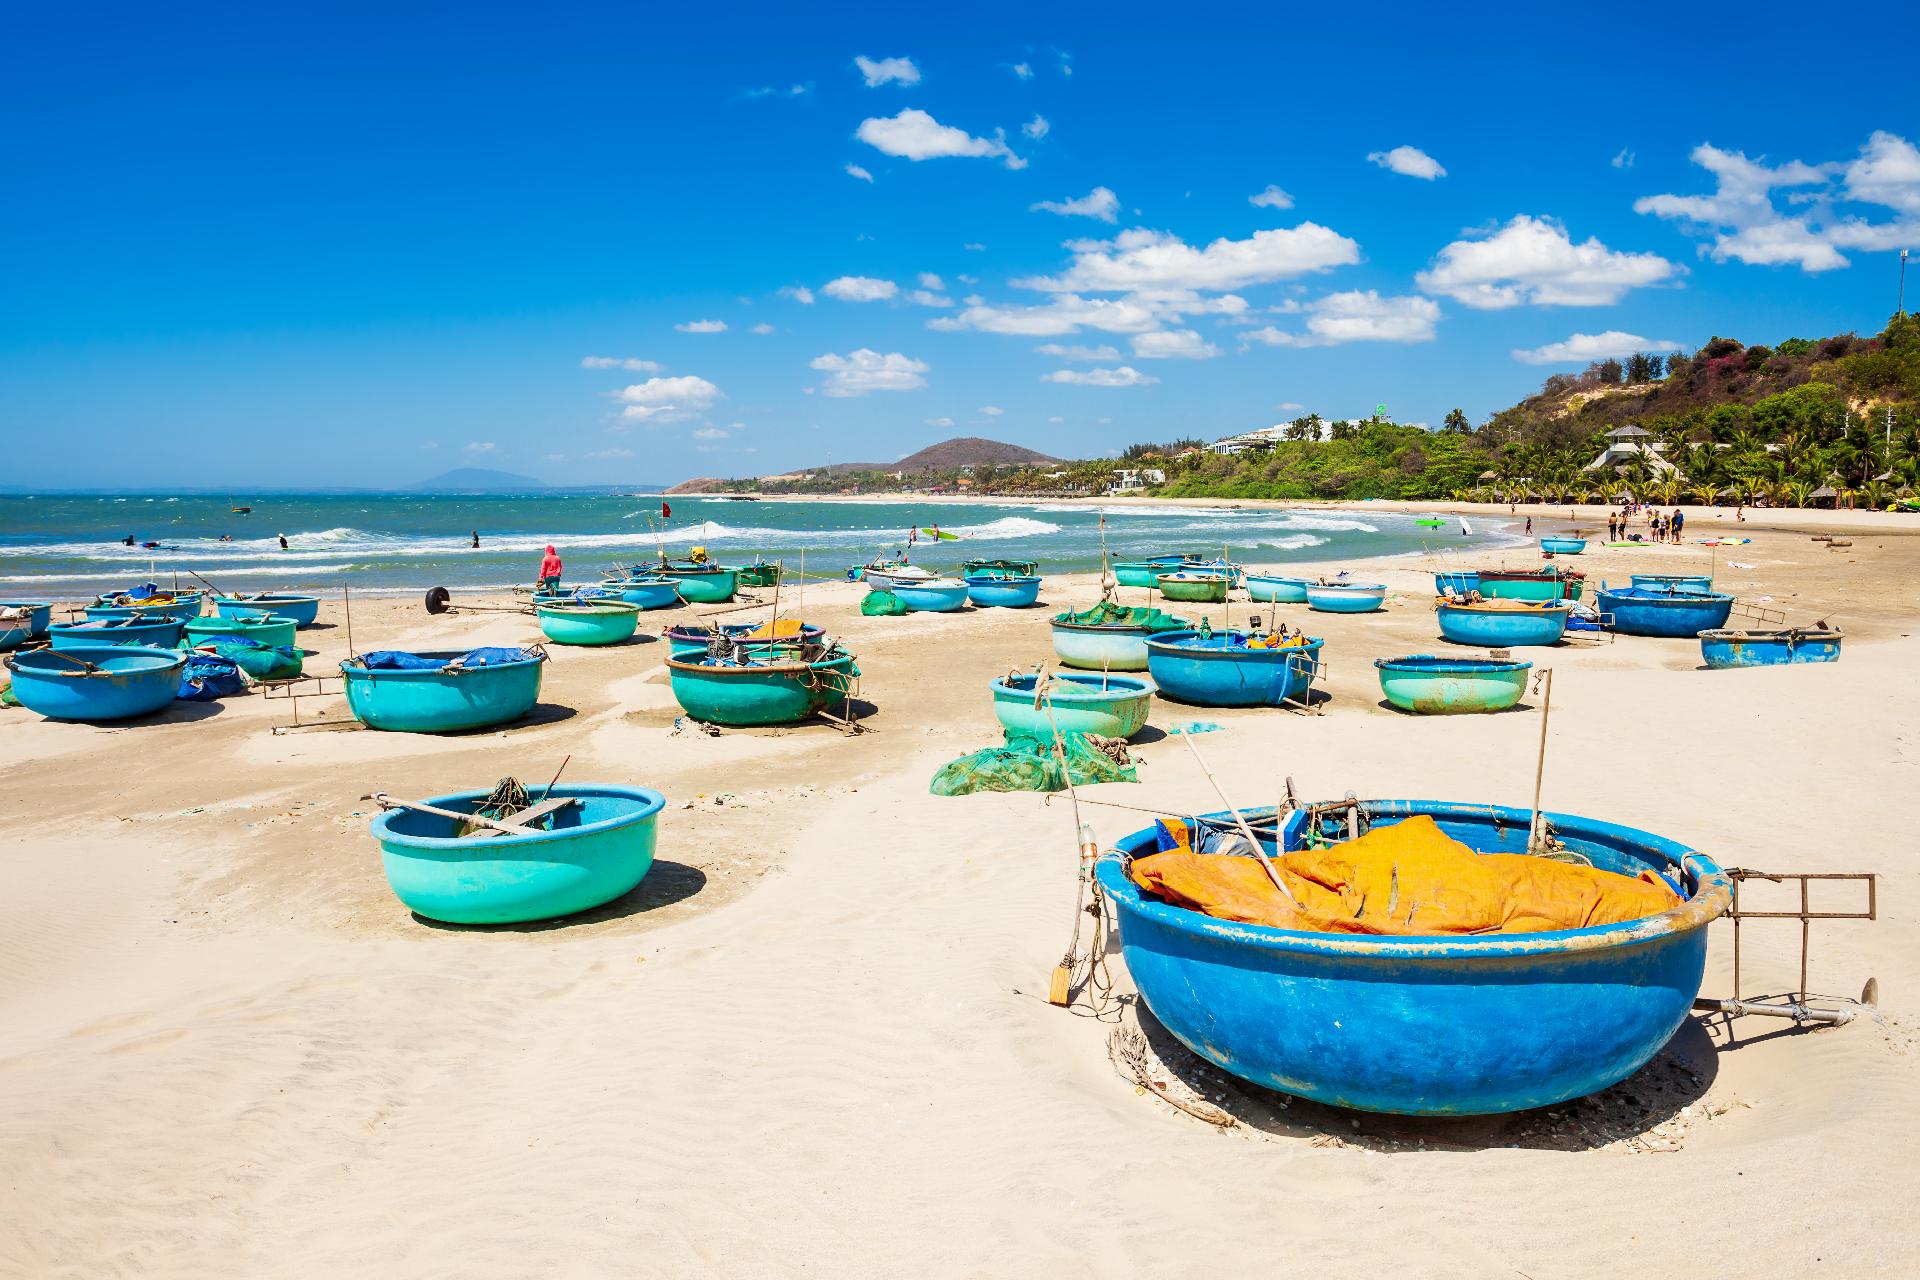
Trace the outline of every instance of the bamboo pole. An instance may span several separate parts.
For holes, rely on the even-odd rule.
[[[1219,798],[1233,816],[1243,835],[1250,843],[1255,857],[1259,860],[1274,885],[1288,902],[1298,908],[1299,902],[1287,886],[1243,815],[1226,795],[1222,787],[1193,742],[1192,735],[1184,732],[1179,734],[1185,741],[1204,774]]]
[[[1536,775],[1528,842],[1528,852],[1535,852],[1544,845],[1541,830],[1540,806],[1551,703],[1552,668],[1544,668],[1542,674],[1543,704],[1536,767]]]

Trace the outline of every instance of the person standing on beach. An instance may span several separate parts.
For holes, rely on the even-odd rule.
[[[1532,535],[1532,521],[1530,515],[1525,522],[1525,527],[1524,531],[1527,537]]]
[[[1685,520],[1684,514],[1677,506],[1673,511],[1670,518],[1670,526],[1673,542],[1680,543]]]
[[[548,545],[545,549],[545,555],[540,565],[538,586],[544,593],[558,593],[563,575],[562,562],[553,545]]]

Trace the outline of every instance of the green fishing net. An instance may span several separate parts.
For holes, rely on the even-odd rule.
[[[1036,791],[1053,792],[1065,790],[1069,775],[1074,786],[1116,781],[1137,782],[1137,773],[1124,740],[1070,732],[1062,737],[1066,767],[1064,776],[1050,740],[1007,733],[1003,746],[983,749],[946,763],[936,772],[929,786],[932,795],[955,796],[984,792]]]
[[[897,595],[889,591],[877,591],[870,591],[861,604],[861,612],[867,616],[899,616],[910,612],[909,606]]]
[[[1080,612],[1067,611],[1054,616],[1052,622],[1083,626],[1128,626],[1141,627],[1151,633],[1191,629],[1193,624],[1189,621],[1150,607],[1128,607],[1103,599],[1088,609]]]

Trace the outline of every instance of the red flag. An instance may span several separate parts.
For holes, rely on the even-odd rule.
[[[661,504],[661,519],[671,519],[671,509],[669,504],[664,501]]]

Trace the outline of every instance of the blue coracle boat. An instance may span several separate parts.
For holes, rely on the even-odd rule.
[[[1454,643],[1486,647],[1541,646],[1557,644],[1565,633],[1572,603],[1568,601],[1539,602],[1538,607],[1509,608],[1501,606],[1509,602],[1458,603],[1442,600],[1436,603],[1436,615],[1442,637]]]
[[[0,652],[10,651],[47,635],[50,623],[52,603],[45,601],[13,600],[0,600],[0,611],[9,616],[0,620]]]
[[[96,619],[52,624],[47,631],[50,647],[59,650],[127,644],[164,649],[176,648],[180,645],[185,624],[176,619],[155,615],[137,615],[124,618]]]
[[[969,587],[967,583],[958,579],[936,577],[910,583],[897,582],[889,589],[913,612],[951,612],[964,608],[968,601]]]
[[[1007,731],[1050,741],[1056,726],[1061,733],[1090,733],[1109,737],[1130,738],[1147,724],[1153,688],[1147,681],[1131,675],[1089,674],[1052,674],[1045,685],[1043,706],[1035,707],[1036,674],[1010,675],[991,684],[995,715]]]
[[[1037,603],[1042,580],[1038,575],[982,574],[968,576],[964,579],[968,598],[975,606],[1023,608]]]
[[[1307,602],[1314,611],[1342,613],[1363,613],[1382,609],[1387,588],[1384,584],[1328,582],[1312,583],[1307,587]]]
[[[1703,660],[1711,670],[1761,666],[1825,663],[1839,661],[1843,634],[1839,629],[1797,628],[1782,630],[1754,631],[1710,630],[1699,633]]]
[[[1636,587],[1613,589],[1603,587],[1597,594],[1597,607],[1603,616],[1609,618],[1613,630],[1623,634],[1654,637],[1693,638],[1701,632],[1725,628],[1735,598],[1729,595],[1689,589]]]
[[[231,597],[216,596],[211,599],[216,613],[223,617],[244,616],[253,613],[264,613],[294,621],[297,629],[309,628],[316,624],[320,602],[318,597],[283,593],[264,593],[259,595]]]
[[[676,579],[661,577],[643,577],[620,580],[609,580],[603,584],[603,590],[623,601],[637,605],[645,611],[675,606],[682,602]]]
[[[106,645],[55,650],[50,648],[8,655],[4,663],[12,673],[12,691],[22,706],[50,719],[77,721],[118,721],[151,714],[171,704],[179,693],[187,655],[177,650],[147,647]]]
[[[370,728],[405,732],[444,733],[506,724],[526,717],[537,701],[546,655],[537,651],[485,648],[469,651],[375,652],[342,661],[340,669],[350,713]]]
[[[1302,646],[1250,647],[1248,633],[1237,631],[1212,632],[1186,631],[1155,635],[1147,639],[1148,669],[1162,696],[1194,705],[1229,707],[1279,705],[1304,699],[1315,675],[1323,640],[1315,637]]]
[[[1507,710],[1517,704],[1525,689],[1532,662],[1413,655],[1375,660],[1384,696],[1395,708],[1420,714],[1486,713]]]
[[[112,601],[122,597],[102,596],[84,610],[86,617],[123,617],[138,613],[165,615],[185,623],[201,615],[203,596],[201,592],[165,594],[157,603],[143,604],[137,603],[117,604]]]
[[[1558,840],[1602,869],[1634,875],[1651,868],[1682,885],[1683,900],[1668,912],[1623,924],[1524,934],[1406,937],[1313,933],[1231,922],[1146,898],[1126,875],[1126,861],[1156,849],[1152,829],[1128,835],[1095,868],[1099,883],[1116,914],[1124,959],[1142,999],[1163,1026],[1192,1051],[1234,1076],[1268,1088],[1359,1110],[1412,1115],[1474,1115],[1519,1111],[1583,1097],[1623,1080],[1648,1062],[1682,1025],[1701,984],[1709,924],[1730,905],[1730,882],[1713,861],[1677,842],[1646,832],[1569,814],[1544,814]],[[1362,814],[1377,826],[1429,814],[1447,834],[1482,853],[1524,853],[1532,815],[1525,809],[1430,801],[1362,801]],[[1279,848],[1302,848],[1309,835],[1307,813],[1296,810],[1284,817]],[[1338,838],[1341,815],[1323,821],[1319,836]]]
[[[1540,544],[1543,551],[1554,555],[1578,555],[1583,553],[1588,542],[1585,538],[1542,537]]]
[[[1662,590],[1669,589],[1708,592],[1712,592],[1713,578],[1709,575],[1656,574],[1632,574],[1630,580],[1631,585],[1636,588],[1643,587]]]
[[[1435,591],[1437,596],[1456,595],[1465,595],[1479,591],[1479,576],[1477,572],[1469,570],[1440,573],[1434,575]]]
[[[466,924],[510,923],[555,918],[603,905],[635,889],[653,865],[656,843],[656,819],[666,802],[660,791],[611,785],[557,785],[542,797],[575,801],[551,815],[550,829],[531,834],[458,834],[460,824],[451,818],[407,809],[392,809],[372,822],[388,882],[403,904],[424,918]],[[490,793],[470,791],[429,800],[433,807],[471,814]]]
[[[1248,573],[1244,579],[1245,588],[1251,601],[1263,603],[1306,603],[1309,582],[1302,578]]]

